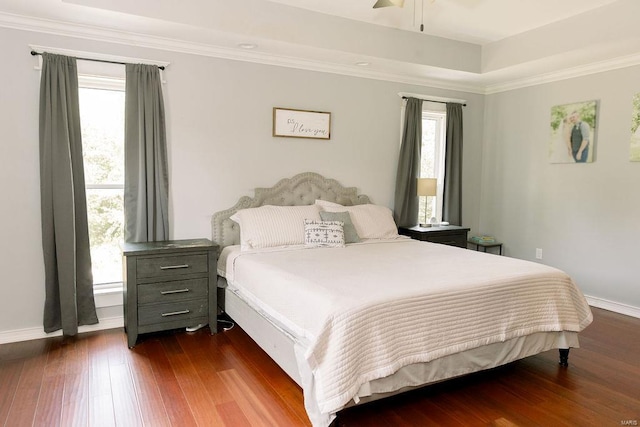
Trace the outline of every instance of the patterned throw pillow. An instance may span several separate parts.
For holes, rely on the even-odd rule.
[[[343,227],[344,223],[341,221],[322,221],[307,219],[304,220],[305,228],[305,245],[312,247],[344,247],[345,243]]]

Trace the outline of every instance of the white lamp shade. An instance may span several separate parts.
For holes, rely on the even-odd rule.
[[[374,4],[373,8],[379,8],[392,6],[403,7],[404,1],[405,0],[376,0],[378,1]]]
[[[417,196],[437,196],[437,179],[433,178],[417,178]]]

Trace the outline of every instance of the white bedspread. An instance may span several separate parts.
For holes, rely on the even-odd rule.
[[[220,271],[245,299],[259,307],[299,339],[306,350],[304,357],[313,373],[313,390],[305,390],[305,394],[314,396],[320,412],[332,415],[354,397],[362,384],[391,374],[402,367],[508,339],[544,331],[582,331],[593,319],[583,295],[565,273],[545,265],[441,245],[409,240],[394,240],[371,244],[355,244],[340,248],[289,248],[226,253]]]

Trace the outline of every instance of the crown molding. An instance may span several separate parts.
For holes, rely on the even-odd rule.
[[[396,82],[442,89],[482,94],[485,90],[481,85],[452,83],[445,80],[414,77],[400,74],[363,69],[356,66],[347,66],[284,56],[252,51],[244,51],[199,43],[178,40],[116,30],[98,28],[90,26],[11,14],[0,12],[0,27],[44,33],[60,36],[71,37],[103,42],[136,46],[160,50],[262,64],[344,75],[355,77]]]
[[[640,54],[634,54],[610,59],[547,73],[537,75],[532,77],[515,80],[509,82],[486,86],[485,91],[487,95],[523,88],[576,78],[599,73],[640,65]]]
[[[442,89],[486,95],[494,94],[618,69],[632,66],[640,65],[640,54],[635,54],[575,67],[568,68],[524,78],[492,84],[484,84],[480,82],[462,81],[453,82],[445,79],[418,77],[402,74],[373,70],[355,66],[342,65],[253,51],[241,50],[142,34],[46,19],[30,17],[0,12],[0,27],[15,29],[124,45],[133,45],[146,48],[239,61],[328,73]]]

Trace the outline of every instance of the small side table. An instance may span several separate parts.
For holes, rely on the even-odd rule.
[[[500,242],[493,242],[489,243],[481,242],[477,242],[470,239],[467,242],[472,245],[476,245],[475,246],[476,251],[479,251],[482,247],[484,252],[487,252],[488,247],[489,248],[498,247],[499,249],[499,255],[502,255],[502,248],[503,244]]]
[[[218,246],[207,239],[183,240],[135,243],[124,243],[122,247],[124,266],[124,322],[129,348],[134,348],[139,334],[209,324],[211,334],[217,333],[217,292],[216,269]]]

